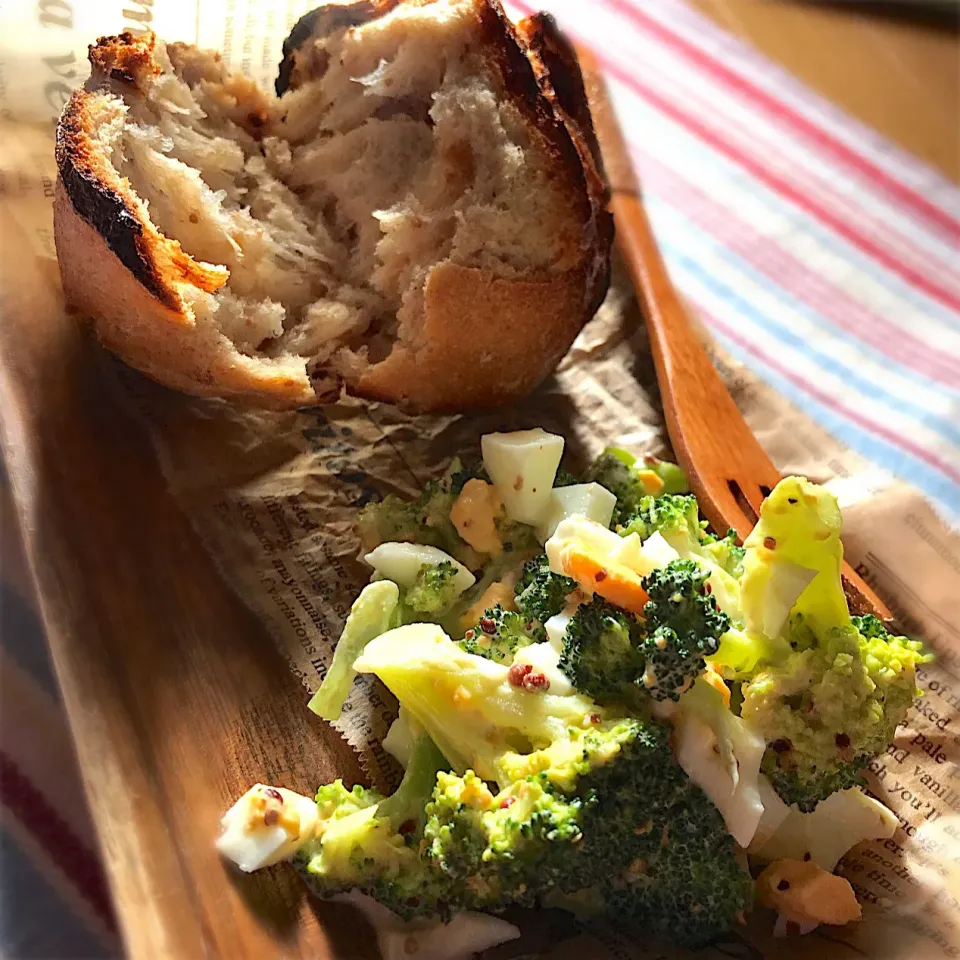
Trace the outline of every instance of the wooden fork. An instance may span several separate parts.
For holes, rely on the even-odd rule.
[[[669,435],[678,460],[685,469],[704,516],[719,533],[733,527],[742,541],[757,521],[762,500],[782,477],[751,431],[706,352],[668,276],[643,205],[640,187],[602,78],[591,54],[581,50],[579,55],[612,195],[611,208],[614,216],[618,246],[636,290],[648,331]],[[892,614],[847,562],[843,564],[843,581],[849,604],[855,613],[873,613],[887,621]]]

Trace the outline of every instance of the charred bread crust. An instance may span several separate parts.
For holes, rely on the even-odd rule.
[[[182,250],[179,243],[160,234],[141,213],[141,205],[128,186],[103,160],[102,150],[96,142],[95,94],[113,81],[138,87],[141,76],[159,72],[153,58],[155,38],[152,34],[142,37],[124,33],[117,36],[101,38],[88,49],[92,72],[86,87],[73,93],[64,110],[56,132],[55,154],[60,182],[76,213],[94,228],[110,249],[138,281],[164,306],[174,310],[183,310],[183,301],[173,282],[186,282],[210,293],[220,288],[229,277],[225,268],[200,264]]]
[[[297,74],[297,63],[296,52],[313,36],[329,34],[343,28],[355,27],[381,16],[395,6],[399,0],[360,0],[356,2],[319,7],[303,15],[294,26],[282,46],[283,57],[279,67],[275,88],[277,95],[281,96],[289,89],[295,89],[302,81]]]
[[[68,302],[93,320],[98,341],[137,369],[167,386],[198,396],[230,397],[235,401],[253,406],[285,409],[312,404],[317,399],[307,377],[287,370],[265,370],[224,360],[217,352],[205,352],[180,305],[172,308],[163,304],[141,283],[137,282],[92,224],[79,215],[61,180],[55,187],[54,226],[57,250],[83,251],[81,256],[60,257],[60,273]]]
[[[77,214],[92,226],[122,263],[145,288],[166,306],[175,308],[176,304],[158,272],[143,238],[143,225],[132,208],[118,191],[107,186],[97,175],[94,165],[89,159],[88,142],[83,121],[84,95],[78,91],[72,95],[66,106],[57,129],[55,153],[60,180]]]
[[[534,69],[540,90],[563,120],[579,158],[592,208],[591,227],[593,231],[593,242],[598,254],[593,261],[594,272],[587,278],[587,289],[593,292],[588,303],[586,318],[591,317],[603,302],[609,287],[611,269],[610,252],[614,235],[614,219],[609,209],[610,191],[580,66],[575,50],[550,14],[538,13],[520,22],[515,30],[526,46],[529,60]]]
[[[517,32],[526,44],[529,52],[535,55],[534,64],[541,67],[537,72],[538,82],[548,99],[561,109],[577,135],[575,142],[581,141],[588,147],[594,169],[606,188],[602,157],[595,130],[579,61],[575,50],[565,35],[559,30],[555,18],[547,13],[536,13],[517,24]]]

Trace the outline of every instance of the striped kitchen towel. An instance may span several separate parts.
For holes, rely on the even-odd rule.
[[[602,63],[641,177],[652,220],[675,281],[725,348],[869,461],[921,488],[947,519],[960,520],[960,191],[938,174],[836,109],[747,46],[677,0],[550,0],[544,4],[579,41],[594,47]],[[59,958],[116,956],[119,949],[92,830],[27,578],[12,538],[11,513],[0,504],[3,553],[0,559],[0,842],[0,956]],[[509,5],[518,15],[531,12],[525,1]]]
[[[948,522],[960,522],[960,190],[939,174],[848,116],[680,0],[551,0],[537,5],[521,0],[507,4],[519,16],[545,7],[575,39],[597,53],[640,176],[653,226],[675,282],[723,346],[861,456],[922,490]]]
[[[0,468],[0,958],[66,960],[120,956],[114,918],[97,849],[97,842],[84,797],[70,733],[65,719],[17,529],[7,481]]]

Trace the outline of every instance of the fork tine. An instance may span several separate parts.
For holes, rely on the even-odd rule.
[[[690,470],[688,474],[692,490],[696,497],[702,513],[717,534],[724,535],[729,527],[734,529],[741,541],[748,535],[754,524],[754,520],[747,514],[730,489],[724,484],[709,482],[694,470]]]

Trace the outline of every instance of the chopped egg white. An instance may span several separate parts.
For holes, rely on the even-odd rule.
[[[755,588],[742,594],[741,602],[747,630],[773,638],[778,637],[799,597],[819,571],[779,558],[776,563],[767,563],[766,577],[752,577],[750,582]]]
[[[412,586],[421,569],[425,566],[448,562],[453,564],[457,571],[453,582],[459,594],[472,587],[476,579],[470,571],[448,554],[438,548],[416,544],[397,542],[389,542],[381,544],[365,556],[364,560],[381,576],[405,587]]]
[[[594,483],[572,485],[552,490],[546,516],[538,531],[538,537],[541,543],[549,539],[563,520],[574,517],[581,517],[595,521],[605,527],[609,527],[616,502],[616,496],[599,484]]]
[[[644,545],[637,533],[632,533],[625,537],[619,537],[619,544],[614,545],[614,549],[607,555],[610,561],[622,564],[640,576],[647,576],[656,566],[644,549]]]
[[[765,748],[764,738],[750,728],[743,719],[732,714],[723,704],[712,710],[685,709],[685,700],[681,698],[678,710],[673,719],[676,760],[693,782],[700,786],[721,813],[731,835],[745,849],[755,834],[764,812],[759,790],[760,764]],[[719,697],[714,689],[705,687],[698,680],[698,688],[691,693],[700,699]]]
[[[896,816],[882,804],[855,787],[834,793],[819,803],[812,812],[803,813],[778,801],[785,812],[773,831],[768,826],[753,839],[749,852],[766,861],[786,859],[801,860],[809,859],[825,870],[832,871],[843,856],[859,842],[872,839],[886,839],[892,837],[899,823]],[[764,806],[777,809],[774,803],[768,800]],[[774,792],[768,783],[765,791]]]
[[[576,516],[562,519],[544,545],[552,572],[570,575],[564,565],[563,556],[567,546],[574,545],[597,558],[598,562],[623,565],[640,577],[644,576],[678,558],[679,554],[658,532],[642,542],[637,532],[623,537],[593,519]]]
[[[758,780],[758,790],[763,808],[763,813],[752,840],[748,852],[754,853],[762,847],[778,830],[790,811],[790,807],[781,799],[766,776],[761,774]]]
[[[485,435],[481,439],[483,466],[500,493],[508,518],[537,527],[543,521],[549,505],[555,479],[564,448],[564,438],[538,429]]]
[[[648,562],[658,568],[667,566],[670,562],[679,559],[679,554],[674,547],[669,544],[658,530],[643,542],[642,550]]]
[[[562,651],[563,640],[566,630],[572,616],[563,612],[548,619],[544,624],[549,643],[553,646],[558,653]]]
[[[248,790],[221,818],[221,834],[216,843],[217,848],[221,855],[235,863],[243,872],[250,872],[291,858],[303,844],[312,838],[318,821],[317,807],[313,799],[283,788],[257,784]]]
[[[417,720],[401,705],[398,717],[391,725],[382,742],[384,749],[398,761],[405,769],[408,765],[415,741],[422,735],[423,729]]]
[[[573,686],[560,668],[559,663],[560,654],[551,642],[543,642],[529,645],[518,650],[513,660],[513,664],[529,664],[537,671],[545,676],[549,682],[549,693],[560,696],[571,696],[575,691]]]
[[[349,903],[363,913],[375,931],[382,960],[459,960],[479,954],[497,945],[520,937],[520,930],[515,926],[497,917],[475,912],[458,913],[447,923],[436,921],[403,921],[376,900],[357,891],[330,898],[335,902]]]

